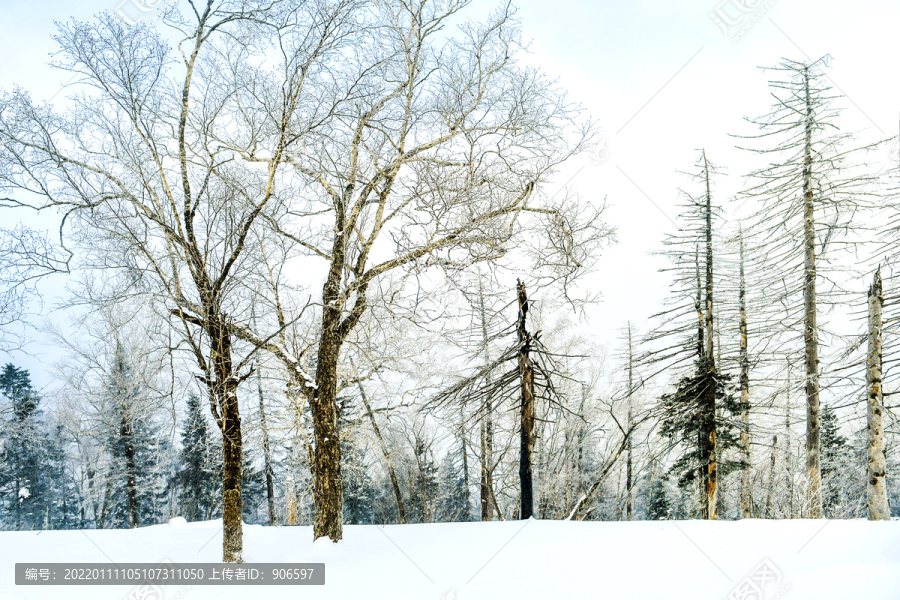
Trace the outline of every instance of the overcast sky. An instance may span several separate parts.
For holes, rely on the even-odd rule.
[[[754,159],[734,149],[729,133],[752,133],[742,118],[763,115],[771,106],[766,75],[758,66],[775,66],[782,57],[800,60],[831,54],[830,80],[849,99],[841,128],[860,132],[862,142],[896,136],[900,117],[900,87],[897,33],[900,22],[900,4],[893,0],[870,0],[857,4],[827,0],[729,0],[631,1],[521,0],[515,2],[532,55],[527,58],[558,80],[605,130],[606,150],[581,158],[561,178],[588,198],[609,200],[608,222],[618,228],[619,243],[607,252],[588,285],[603,292],[604,301],[588,310],[591,328],[601,341],[613,341],[628,319],[642,329],[647,317],[658,309],[668,281],[656,271],[665,263],[648,254],[659,249],[664,233],[674,231],[678,187],[688,184],[676,171],[690,169],[702,147],[711,160],[730,173],[718,182],[716,200],[723,203],[740,188],[745,174],[755,166]],[[120,10],[132,19],[143,15],[139,1],[73,0],[0,0],[0,88],[7,90],[18,84],[39,99],[61,101],[66,75],[48,68],[55,20],[85,19],[102,10]],[[12,358],[32,370],[37,381],[47,382],[46,360]],[[498,4],[492,0],[475,0],[467,13],[477,20]],[[160,0],[141,0],[146,7]]]

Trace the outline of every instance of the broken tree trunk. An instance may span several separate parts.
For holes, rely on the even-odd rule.
[[[882,310],[883,304],[882,281],[879,267],[875,274],[873,283],[868,292],[869,318],[869,336],[867,360],[867,416],[868,434],[867,457],[867,499],[869,520],[890,520],[890,509],[888,504],[886,488],[883,418],[882,369]]]
[[[526,319],[529,308],[524,284],[518,279],[517,288],[517,296],[519,309],[517,329],[519,346],[519,370],[521,390],[520,425],[520,461],[519,468],[521,501],[520,502],[520,519],[530,519],[533,515],[533,497],[532,456],[534,445],[535,404],[534,399],[534,371],[530,355],[531,338],[526,328]]]

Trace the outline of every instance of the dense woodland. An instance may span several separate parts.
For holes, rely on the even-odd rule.
[[[11,360],[0,372],[0,528],[135,528],[172,519],[224,520],[224,561],[241,561],[241,524],[313,525],[313,536],[341,540],[343,524],[539,519],[593,520],[900,517],[895,379],[900,317],[898,164],[883,160],[897,140],[865,139],[842,129],[843,97],[828,84],[828,58],[768,65],[772,103],[732,133],[756,171],[733,174],[702,150],[686,158],[678,228],[658,244],[672,282],[665,308],[621,324],[621,339],[603,344],[584,335],[584,315],[607,286],[628,286],[593,276],[597,257],[615,250],[615,223],[606,222],[604,199],[581,197],[559,183],[559,172],[591,150],[598,131],[552,78],[524,64],[514,8],[501,6],[485,23],[468,22],[459,0],[268,2],[208,1],[185,13],[168,8],[157,24],[126,24],[113,15],[59,25],[56,67],[73,75],[69,100],[57,106],[34,103],[24,89],[0,92],[0,208],[7,226],[0,231],[0,344]],[[50,384],[38,390],[14,357],[48,339],[65,357],[44,367]],[[50,283],[66,285],[50,327],[41,317]],[[736,198],[717,196],[717,181],[743,175],[748,184]],[[34,209],[47,227],[15,224]]]

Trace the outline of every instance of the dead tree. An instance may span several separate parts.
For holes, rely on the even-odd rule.
[[[879,267],[874,276],[873,282],[868,291],[869,320],[868,351],[866,364],[868,441],[867,448],[867,500],[869,520],[890,520],[891,516],[887,498],[883,416],[884,408],[882,388],[882,314],[883,300],[881,272]]]
[[[640,358],[654,376],[674,370],[688,373],[675,382],[675,390],[662,396],[654,412],[661,422],[661,433],[679,443],[682,449],[672,468],[679,476],[679,486],[697,485],[700,500],[699,513],[703,519],[717,519],[717,482],[719,473],[741,467],[739,462],[720,460],[726,448],[736,445],[731,414],[740,410],[740,403],[733,398],[730,378],[716,362],[714,286],[723,278],[714,267],[714,247],[717,210],[712,201],[712,179],[716,170],[702,150],[693,176],[703,191],[698,195],[682,192],[688,203],[680,215],[683,224],[678,233],[668,237],[664,243],[672,248],[666,252],[673,262],[674,283],[671,301],[677,306],[654,316],[662,322],[643,340],[647,348]]]
[[[526,327],[526,320],[529,307],[525,285],[518,279],[516,290],[519,309],[517,323],[517,336],[519,347],[518,365],[521,389],[520,406],[520,456],[519,467],[520,489],[520,518],[524,520],[533,517],[533,488],[532,457],[534,446],[535,404],[534,369],[530,356],[532,338]]]
[[[628,379],[627,411],[626,428],[627,431],[631,431],[633,423],[633,403],[634,381],[633,377],[634,355],[632,341],[632,327],[630,321],[627,325]],[[633,445],[632,435],[627,436],[626,461],[626,519],[630,521],[632,517],[633,455],[632,457]]]
[[[839,97],[828,84],[822,69],[827,65],[828,57],[808,62],[785,60],[771,70],[777,74],[770,84],[775,100],[771,112],[749,122],[759,128],[758,135],[740,136],[756,139],[767,147],[750,149],[764,156],[766,166],[750,174],[755,182],[743,193],[743,197],[759,202],[749,228],[757,241],[755,251],[763,257],[766,278],[759,292],[767,299],[770,312],[757,317],[767,324],[771,354],[790,355],[791,359],[802,357],[805,367],[804,385],[806,404],[806,466],[808,518],[822,518],[822,508],[819,411],[822,368],[820,361],[820,338],[822,331],[817,319],[822,307],[833,303],[838,289],[834,276],[826,276],[830,262],[823,260],[833,249],[837,240],[855,242],[846,234],[854,229],[853,216],[870,202],[876,191],[865,188],[874,180],[853,163],[860,148],[847,148],[848,134],[839,132],[836,101]],[[783,376],[783,372],[767,374],[772,379]]]
[[[772,505],[775,477],[776,454],[777,446],[777,435],[773,435],[768,477],[768,481],[766,499],[764,513],[765,518],[772,518]]]
[[[495,409],[500,402],[510,403],[519,410],[519,492],[518,513],[523,520],[534,516],[533,469],[533,458],[535,439],[536,401],[541,400],[557,410],[565,410],[553,383],[554,378],[567,376],[557,361],[562,355],[551,354],[540,340],[540,332],[532,334],[527,330],[526,321],[531,305],[523,282],[518,279],[516,289],[517,318],[514,327],[505,329],[494,336],[498,339],[515,333],[516,342],[503,350],[499,357],[477,369],[469,376],[438,393],[424,408],[429,411],[460,405],[474,406],[474,418],[483,418],[487,402],[492,402]],[[492,495],[492,503],[496,508],[496,500]]]
[[[747,325],[746,296],[744,262],[744,245],[743,234],[739,230],[739,301],[740,353],[739,357],[740,369],[739,383],[740,389],[740,400],[742,405],[741,416],[741,432],[740,437],[742,458],[746,466],[741,472],[740,502],[742,518],[750,518],[751,512],[752,496],[749,465],[751,464],[750,446],[751,442],[750,431],[749,374],[748,338]]]

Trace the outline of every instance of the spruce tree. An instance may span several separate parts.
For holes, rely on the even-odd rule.
[[[179,452],[178,487],[178,500],[181,514],[188,522],[212,518],[218,505],[218,490],[221,479],[220,471],[217,465],[217,449],[210,432],[199,397],[191,393],[187,400],[187,411],[185,425],[181,435],[181,447]]]
[[[49,500],[49,478],[46,468],[47,437],[39,419],[41,412],[39,408],[40,398],[32,385],[28,371],[7,363],[0,374],[0,392],[11,405],[11,417],[2,423],[2,450],[0,454],[0,488],[2,499],[10,519],[9,524],[14,529],[38,529],[42,527]]]
[[[104,391],[107,405],[106,424],[106,446],[110,456],[108,492],[106,501],[105,525],[133,528],[158,522],[161,517],[161,501],[165,488],[162,460],[167,456],[169,445],[155,421],[144,390],[122,345],[117,343],[113,364]]]
[[[830,406],[823,404],[820,416],[820,432],[823,505],[825,516],[830,518],[834,517],[841,501],[841,467],[849,449],[846,438],[840,435],[836,414]]]

